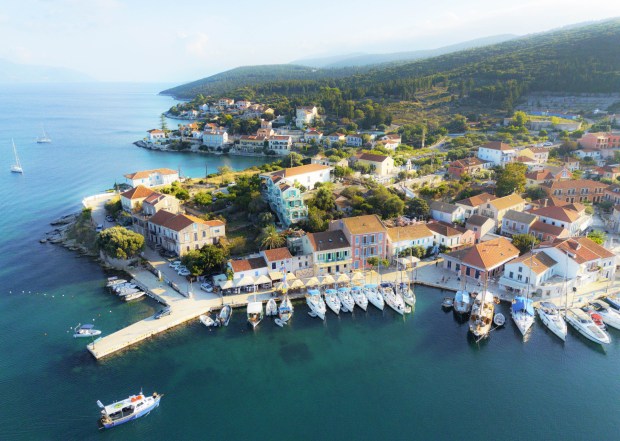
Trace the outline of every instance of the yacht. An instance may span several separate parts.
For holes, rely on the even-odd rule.
[[[381,283],[380,287],[380,291],[386,303],[394,310],[398,313],[403,315],[405,310],[405,304],[403,300],[394,290],[391,284],[387,283]]]
[[[415,294],[408,283],[402,282],[397,285],[397,292],[403,299],[406,304],[415,307],[416,299]]]
[[[15,159],[15,164],[11,165],[10,171],[14,173],[18,173],[22,174],[23,173],[23,169],[19,160],[19,159],[14,141],[12,141]]]
[[[283,299],[282,299],[278,308],[278,317],[281,322],[285,323],[289,321],[293,313],[293,307],[291,302],[287,295],[284,295]]]
[[[363,290],[369,302],[382,311],[384,308],[385,303],[383,297],[379,291],[377,285],[372,284],[368,284],[364,286]]]
[[[567,325],[558,308],[553,303],[547,302],[541,302],[537,309],[539,317],[545,326],[554,334],[564,341],[566,340],[567,330]]]
[[[368,300],[361,287],[357,286],[354,286],[351,290],[351,294],[355,302],[355,304],[363,310],[366,311],[367,309],[368,304]]]
[[[127,302],[140,299],[146,295],[146,292],[142,291],[143,290],[139,290],[136,292],[130,293],[123,296],[122,295],[123,300]]]
[[[221,326],[228,326],[228,324],[231,318],[232,314],[232,307],[229,305],[224,305],[220,311],[220,312],[217,318],[218,321]]]
[[[50,137],[47,134],[44,128],[42,128],[43,134],[42,136],[37,138],[36,141],[38,143],[51,143],[52,141]]]
[[[309,307],[314,315],[317,316],[323,320],[325,319],[326,307],[325,303],[319,291],[315,289],[309,289],[306,298],[306,302]]]
[[[98,400],[97,405],[102,409],[99,421],[99,429],[105,429],[111,428],[132,420],[148,415],[150,411],[159,406],[160,399],[164,396],[155,392],[150,396],[146,397],[141,391],[138,395],[133,395],[123,400],[105,406]]]
[[[534,312],[532,299],[520,296],[516,296],[511,307],[511,313],[513,320],[521,333],[524,336],[534,323],[535,314]]]
[[[601,316],[604,323],[609,326],[616,329],[620,329],[620,314],[615,310],[611,308],[604,302],[600,300],[596,300],[591,303],[590,307],[595,311]]]
[[[609,344],[611,341],[610,336],[604,331],[599,328],[593,321],[589,315],[580,309],[575,308],[567,310],[566,317],[566,321],[585,337],[594,342],[601,344]]]
[[[472,304],[471,298],[468,291],[460,290],[455,293],[455,296],[453,302],[453,309],[457,314],[462,315],[468,314],[471,310]]]
[[[342,287],[338,289],[338,297],[342,305],[343,312],[353,312],[354,307],[355,305],[355,301],[351,293],[351,288],[347,287]]]
[[[278,308],[275,299],[272,298],[267,302],[266,307],[265,315],[268,316],[276,316],[278,313]]]
[[[262,302],[258,301],[256,302],[251,302],[247,304],[247,317],[248,323],[252,324],[253,330],[260,323],[263,317],[263,307]]]
[[[78,324],[74,329],[73,338],[83,338],[94,337],[100,335],[102,331],[94,329],[94,324],[86,324],[82,325]]]
[[[494,314],[495,304],[493,295],[488,291],[485,290],[477,295],[472,306],[470,317],[469,330],[478,340],[488,336],[492,325]]]
[[[338,315],[340,311],[341,307],[341,303],[339,298],[335,289],[326,289],[324,295],[326,304],[334,313]]]

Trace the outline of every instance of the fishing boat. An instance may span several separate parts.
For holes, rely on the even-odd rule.
[[[455,312],[460,315],[464,315],[469,313],[471,309],[472,303],[471,298],[468,291],[462,290],[458,290],[455,294],[453,302],[453,307]]]
[[[611,340],[610,336],[596,325],[589,315],[580,309],[576,308],[567,310],[566,315],[566,321],[585,337],[593,342],[601,344],[609,344]]]
[[[283,323],[287,323],[292,316],[293,312],[293,307],[291,302],[287,295],[284,295],[283,299],[282,299],[278,308],[278,319]]]
[[[309,289],[306,298],[306,302],[311,310],[310,312],[323,320],[325,319],[326,310],[326,306],[324,301],[318,290],[314,289]]]
[[[340,301],[342,306],[342,310],[345,312],[353,312],[353,310],[355,305],[355,301],[351,293],[351,288],[347,287],[342,287],[337,290],[338,294],[338,297]]]
[[[494,316],[493,321],[496,326],[499,327],[503,326],[505,323],[505,316],[501,313],[496,313]]]
[[[221,326],[228,326],[228,324],[231,318],[232,314],[232,307],[229,305],[224,305],[220,311],[217,318]]]
[[[620,330],[620,314],[615,310],[611,308],[604,302],[600,300],[596,300],[591,303],[590,307],[601,316],[605,324],[613,328]]]
[[[23,173],[23,169],[19,160],[19,159],[14,141],[12,139],[12,143],[14,152],[15,160],[15,164],[11,165],[10,171],[14,173]]]
[[[361,287],[357,286],[353,286],[351,290],[351,294],[355,302],[355,304],[363,310],[366,311],[367,309],[368,304],[368,300]]]
[[[122,296],[123,300],[127,302],[137,300],[144,297],[146,294],[145,292],[140,290],[140,291],[135,292]]]
[[[554,334],[564,341],[565,341],[567,333],[567,325],[558,308],[553,303],[547,302],[541,302],[538,307],[537,310],[539,316],[544,325]]]
[[[260,323],[263,317],[263,307],[262,302],[258,301],[248,303],[247,308],[247,319],[248,323],[252,325],[253,329]]]
[[[414,307],[416,302],[416,298],[414,293],[409,284],[404,282],[402,282],[397,285],[397,292],[403,299],[406,304]]]
[[[489,291],[485,290],[477,295],[472,306],[470,317],[469,330],[478,340],[487,337],[491,329],[494,313],[495,305],[493,296]]]
[[[199,316],[199,319],[201,323],[207,327],[214,327],[218,326],[218,322],[211,317],[210,314],[206,313],[208,314],[203,314]]]
[[[82,325],[78,324],[74,329],[73,338],[87,338],[97,336],[101,334],[101,330],[94,329],[94,324],[86,324]]]
[[[364,286],[363,290],[369,302],[382,311],[384,308],[385,302],[383,297],[379,291],[377,285],[372,284],[368,284]]]
[[[265,315],[268,316],[276,316],[278,313],[278,307],[276,301],[272,298],[267,302],[266,306]]]
[[[533,309],[532,300],[526,297],[516,296],[511,307],[511,314],[512,318],[522,335],[525,335],[534,323],[535,314]]]
[[[327,289],[324,294],[325,302],[328,307],[337,315],[339,314],[341,307],[341,303],[339,298],[335,289]]]
[[[42,126],[43,135],[37,138],[36,137],[36,142],[41,144],[44,143],[51,143],[52,141],[50,137],[47,134],[44,128]]]
[[[104,405],[98,400],[97,404],[101,409],[101,416],[99,420],[99,429],[108,429],[147,415],[155,408],[159,406],[160,400],[163,395],[155,392],[150,396],[146,396],[141,392],[137,395],[133,395],[123,400],[115,402],[109,405]]]
[[[441,304],[442,308],[446,309],[450,309],[453,308],[454,303],[454,299],[451,297],[444,297]]]
[[[403,315],[405,311],[405,304],[403,300],[394,290],[391,284],[383,282],[380,286],[380,290],[386,303],[394,310],[399,314]]]
[[[610,295],[606,297],[605,301],[608,303],[613,307],[618,310],[620,310],[620,296],[618,296],[614,294],[615,295]]]

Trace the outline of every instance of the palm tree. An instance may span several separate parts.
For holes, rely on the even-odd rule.
[[[261,243],[262,248],[268,249],[272,249],[281,247],[285,244],[286,240],[284,236],[276,230],[275,224],[269,224],[263,229]]]

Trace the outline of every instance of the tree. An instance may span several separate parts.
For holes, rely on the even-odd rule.
[[[111,199],[104,204],[104,207],[107,214],[116,217],[119,212],[122,211],[122,206],[121,202],[120,197],[113,197],[115,198]]]
[[[169,131],[166,120],[165,114],[162,113],[160,116],[160,125],[161,129],[163,132],[167,132]]]
[[[336,178],[340,178],[349,176],[353,174],[353,170],[349,167],[347,167],[335,166],[334,171],[334,175]]]
[[[213,201],[212,195],[209,193],[202,191],[200,191],[194,195],[193,200],[195,204],[205,208],[210,205]]]
[[[121,259],[128,259],[136,256],[144,249],[144,237],[139,234],[120,226],[115,226],[104,230],[98,235],[96,244],[100,250],[109,257]]]
[[[218,244],[214,245],[205,245],[199,250],[191,250],[181,258],[182,264],[186,266],[193,276],[198,276],[204,273],[210,274],[222,270],[229,256],[229,249]]]
[[[526,189],[525,194],[527,198],[528,196],[531,200],[535,200],[545,198],[547,195],[546,191],[541,187],[539,186],[531,186]]]
[[[428,203],[423,199],[419,198],[415,198],[408,201],[407,204],[407,214],[411,217],[421,218],[425,218],[429,216],[430,212],[430,208]]]
[[[520,250],[520,256],[530,251],[535,245],[539,243],[539,240],[534,236],[530,234],[517,234],[512,236],[513,241],[512,244]]]
[[[587,237],[597,244],[602,245],[604,244],[606,238],[606,234],[603,231],[599,230],[594,230],[589,233],[588,233]]]
[[[291,152],[291,153],[281,160],[282,166],[285,167],[292,167],[301,166],[303,163],[303,156],[295,152]]]
[[[514,192],[522,193],[525,190],[526,179],[525,175],[528,167],[524,164],[518,163],[509,163],[502,169],[498,169],[496,172],[497,176],[496,181],[496,194],[499,198],[510,194]]]
[[[524,127],[527,121],[527,115],[522,111],[516,111],[513,116],[512,121],[512,125],[519,127]]]
[[[261,247],[265,249],[272,249],[282,247],[286,243],[286,239],[282,234],[278,232],[274,224],[270,224],[265,227],[262,232],[261,237]]]
[[[232,172],[233,171],[231,167],[227,166],[221,166],[217,168],[218,171],[218,175],[223,176]]]
[[[335,198],[332,191],[327,187],[321,187],[316,193],[313,198],[313,199],[309,201],[308,205],[313,206],[323,211],[328,212],[335,210]]]

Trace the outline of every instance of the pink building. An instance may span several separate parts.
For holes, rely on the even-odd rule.
[[[334,231],[338,230],[342,231],[351,245],[352,255],[352,264],[353,270],[361,269],[368,259],[372,257],[386,258],[387,248],[387,229],[376,214],[361,216],[346,218],[330,222],[329,230]]]
[[[577,142],[584,148],[589,149],[603,149],[620,148],[620,133],[611,133],[597,132],[595,133],[588,133],[583,135]]]

